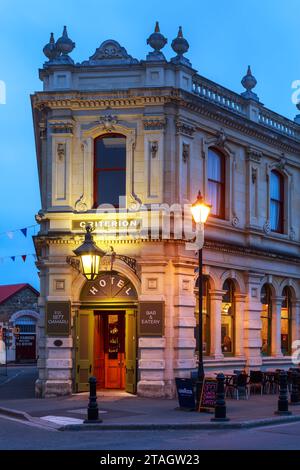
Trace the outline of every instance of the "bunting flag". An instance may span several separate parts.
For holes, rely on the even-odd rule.
[[[28,228],[27,227],[20,229],[20,230],[25,237],[27,237],[27,232]]]
[[[6,232],[0,232],[0,236],[5,235],[10,239],[13,239],[16,232],[21,232],[25,238],[27,238],[28,233],[31,229],[33,234],[37,233],[36,232],[36,228],[38,227],[38,224],[34,224],[29,226],[17,229],[5,231]]]
[[[13,262],[15,262],[16,256],[12,256],[9,258],[11,258]]]
[[[21,256],[23,260],[23,262],[25,262],[27,257],[27,255],[21,255]]]

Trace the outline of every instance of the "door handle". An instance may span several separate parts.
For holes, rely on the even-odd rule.
[[[77,368],[77,373],[78,375],[80,370],[80,366],[78,363]]]
[[[92,371],[92,365],[90,363],[89,369],[89,373],[93,372]]]

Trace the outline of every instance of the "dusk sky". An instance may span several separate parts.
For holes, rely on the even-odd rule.
[[[6,104],[0,104],[0,156],[1,160],[0,185],[1,190],[0,207],[0,284],[28,282],[38,288],[39,283],[33,256],[27,257],[25,263],[20,257],[13,261],[7,257],[35,253],[31,237],[35,228],[29,229],[27,239],[20,231],[7,236],[7,232],[36,224],[34,216],[40,208],[40,203],[30,99],[30,94],[42,89],[37,75],[45,60],[42,50],[53,30],[56,39],[62,35],[63,26],[67,25],[70,38],[77,44],[71,55],[75,62],[80,62],[92,55],[97,47],[106,39],[116,39],[134,58],[143,59],[150,50],[146,43],[147,38],[153,30],[156,19],[160,24],[161,31],[169,40],[163,51],[168,59],[174,55],[170,45],[178,30],[178,26],[182,25],[184,35],[191,45],[187,56],[199,73],[239,93],[244,91],[240,83],[249,63],[258,82],[255,91],[265,106],[294,120],[297,110],[291,100],[292,91],[291,84],[300,77],[299,26],[299,0],[253,0],[247,3],[236,0],[172,0],[144,2],[133,0],[116,0],[109,2],[102,0],[91,0],[84,2],[73,0],[54,0],[43,2],[39,0],[0,0],[0,80],[5,82],[7,91]]]

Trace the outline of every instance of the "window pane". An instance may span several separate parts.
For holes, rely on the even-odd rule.
[[[278,201],[281,201],[281,177],[277,172],[273,171],[271,172],[270,187],[270,191],[271,199],[274,199]]]
[[[215,215],[219,216],[223,215],[222,212],[222,186],[221,184],[210,181],[208,181],[208,203],[212,206],[211,211],[211,215]]]
[[[208,179],[215,180],[213,181],[221,182],[223,181],[222,168],[222,157],[214,151],[209,149],[208,154]]]
[[[270,209],[270,220],[271,230],[273,231],[277,231],[277,232],[281,231],[282,219],[281,203],[271,200]]]
[[[116,170],[110,171],[101,171],[97,173],[97,204],[111,204],[115,206],[115,207],[119,207],[119,197],[126,196],[126,172],[123,170],[120,171]]]
[[[104,137],[96,140],[96,168],[126,168],[126,139],[123,137],[116,137],[112,136],[110,137]]]

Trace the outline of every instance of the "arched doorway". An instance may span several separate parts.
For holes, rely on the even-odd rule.
[[[137,293],[131,281],[119,273],[114,271],[101,273],[95,281],[88,281],[83,287],[80,297],[81,306],[76,316],[76,388],[78,392],[88,390],[88,378],[93,375],[97,378],[98,388],[107,389],[123,389],[130,393],[136,393],[136,361],[137,339],[136,327]]]

